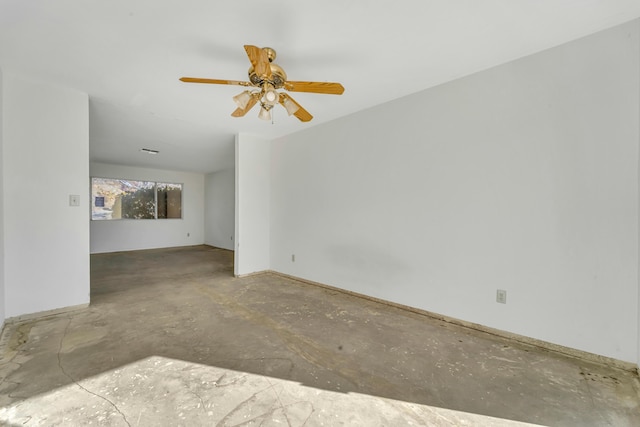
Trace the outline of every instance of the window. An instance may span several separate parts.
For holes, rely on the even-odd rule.
[[[156,183],[157,214],[157,218],[181,218],[181,202],[182,186],[181,184],[161,183]]]
[[[159,183],[148,181],[135,181],[131,180],[91,177],[92,220],[133,219],[159,219],[182,218],[182,184],[170,183]]]

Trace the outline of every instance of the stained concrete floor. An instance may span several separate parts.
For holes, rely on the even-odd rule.
[[[635,373],[569,357],[347,294],[271,274],[233,278],[231,252],[204,246],[96,255],[91,256],[91,305],[85,309],[6,325],[0,343],[0,425],[150,425],[290,425],[475,425],[507,426],[528,423],[557,426],[640,426],[640,383]]]

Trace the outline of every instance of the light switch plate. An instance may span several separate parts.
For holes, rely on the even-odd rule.
[[[78,195],[69,195],[69,206],[79,206],[80,204],[80,196]]]

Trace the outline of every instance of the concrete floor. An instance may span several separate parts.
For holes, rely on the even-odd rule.
[[[506,426],[521,422],[558,426],[640,426],[640,383],[636,374],[528,346],[379,303],[270,274],[241,278],[232,277],[232,252],[204,246],[96,255],[91,256],[92,295],[90,308],[7,325],[0,340],[0,425],[121,425],[125,426],[190,425],[328,425],[475,425]]]

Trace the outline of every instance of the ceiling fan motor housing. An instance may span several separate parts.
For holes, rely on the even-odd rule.
[[[283,87],[285,82],[286,82],[287,76],[285,72],[281,67],[274,63],[270,63],[271,73],[271,79],[265,79],[261,76],[257,75],[255,71],[253,66],[249,68],[248,72],[248,76],[251,83],[255,86],[260,87],[264,82],[268,82],[272,84],[277,90]]]

